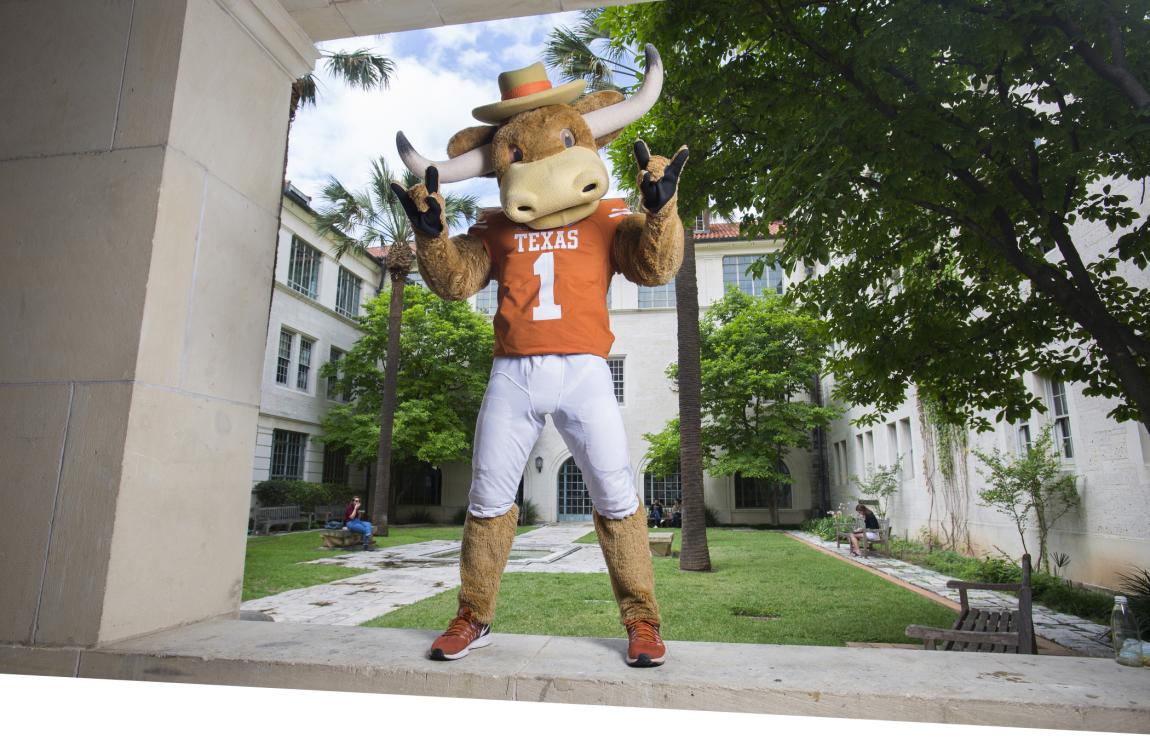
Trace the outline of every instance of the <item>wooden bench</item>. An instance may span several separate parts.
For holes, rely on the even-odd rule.
[[[951,630],[914,625],[907,626],[905,633],[907,637],[923,639],[925,649],[936,649],[939,642],[943,643],[943,650],[956,651],[1038,654],[1032,619],[1031,562],[1029,554],[1022,557],[1022,578],[1019,584],[1002,584],[976,583],[954,580],[948,582],[946,586],[960,590],[960,615]],[[985,609],[971,606],[968,597],[969,590],[1013,591],[1018,594],[1018,609]]]
[[[675,533],[655,533],[649,535],[649,546],[653,556],[671,556]]]
[[[295,524],[303,524],[310,527],[313,516],[309,513],[301,513],[300,506],[278,506],[274,507],[260,507],[252,509],[251,518],[254,533],[268,533],[273,526],[286,525],[289,531]]]
[[[327,549],[351,547],[362,545],[363,541],[362,534],[355,533],[345,528],[336,530],[324,530],[320,531],[320,535],[323,542],[323,548]],[[375,545],[375,540],[373,536],[370,543],[371,547]]]
[[[336,520],[343,522],[345,506],[341,505],[323,505],[314,507],[313,512],[315,520],[321,524],[325,524],[329,521]]]
[[[871,531],[879,537],[875,539],[867,538],[865,528],[863,535],[859,538],[861,554],[868,557],[877,545],[884,548],[885,553],[890,557],[890,542],[892,529],[888,518],[879,518],[879,531]]]

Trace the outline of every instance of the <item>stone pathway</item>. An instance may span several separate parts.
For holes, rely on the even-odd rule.
[[[1056,612],[1035,603],[1032,610],[1036,635],[1082,655],[1093,657],[1112,657],[1113,652],[1107,641],[1109,628],[1075,616]],[[849,555],[849,544],[837,547],[834,541],[826,541],[815,535],[800,531],[787,531],[791,535],[807,543],[836,554],[848,560],[868,567],[954,602],[959,603],[959,591],[945,587],[953,578],[907,562],[882,556],[854,557]],[[973,590],[968,592],[971,603],[990,608],[1017,608],[1017,598],[1009,594],[992,591]]]
[[[246,602],[240,610],[267,614],[278,622],[356,625],[459,586],[458,553],[460,541],[436,540],[386,548],[371,552],[358,551],[314,560],[311,564],[331,564],[371,571],[360,575],[326,584],[297,589]],[[606,573],[606,566],[598,545],[572,543],[594,529],[591,523],[561,523],[542,527],[520,535],[514,540],[507,572],[565,572]]]

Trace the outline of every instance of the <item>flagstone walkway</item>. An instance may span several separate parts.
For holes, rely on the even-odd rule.
[[[311,623],[337,625],[358,625],[399,608],[457,587],[459,583],[458,553],[460,541],[437,540],[386,548],[371,552],[358,551],[314,560],[309,564],[332,564],[371,571],[331,583],[298,589],[246,602],[241,607],[242,611],[263,613],[280,622]],[[594,530],[591,523],[561,523],[542,527],[517,536],[514,541],[507,572],[607,573],[602,553],[597,544],[574,544],[575,540]]]
[[[1033,607],[1033,621],[1037,635],[1082,655],[1093,657],[1111,657],[1113,652],[1108,642],[1108,627],[1072,615],[1055,612],[1036,603]],[[827,541],[816,535],[800,531],[787,531],[791,536],[852,561],[956,603],[959,601],[959,592],[945,585],[955,578],[903,561],[883,556],[855,557],[849,555],[849,544],[837,547],[834,541]],[[971,603],[990,608],[1017,608],[1017,598],[1009,594],[992,591],[973,590],[968,592]]]

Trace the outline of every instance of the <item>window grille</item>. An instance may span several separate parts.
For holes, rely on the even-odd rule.
[[[1073,458],[1074,455],[1067,393],[1063,381],[1051,380],[1049,384],[1049,391],[1054,417],[1054,434],[1055,442],[1064,458]]]
[[[748,270],[754,262],[764,257],[760,255],[734,255],[723,257],[723,266],[724,286],[728,288],[735,287],[750,295],[759,295],[768,292],[783,293],[783,272],[781,266],[776,263],[770,263],[766,265],[762,277],[755,277],[747,274]]]
[[[609,358],[607,362],[610,370],[615,396],[619,404],[624,404],[624,358]]]
[[[344,316],[351,317],[358,315],[360,307],[362,281],[358,276],[344,268],[340,266],[337,286],[336,311]]]
[[[395,475],[397,498],[398,504],[431,506],[442,505],[442,474],[439,469],[428,465],[421,465],[414,468],[402,471]]]
[[[303,480],[304,458],[304,452],[307,437],[305,433],[277,429],[273,431],[273,441],[271,465],[269,479],[298,480]]]
[[[299,345],[299,359],[297,369],[297,374],[296,387],[301,390],[307,391],[309,386],[311,363],[312,341],[301,337]]]
[[[658,477],[649,472],[644,473],[644,501],[646,506],[650,507],[654,501],[659,501],[666,508],[670,508],[676,500],[682,500],[681,474],[677,471],[665,477]]]
[[[639,286],[638,303],[640,309],[647,308],[674,308],[676,304],[676,283],[673,278],[670,283],[661,286],[651,287]]]
[[[319,251],[305,242],[297,236],[293,236],[289,263],[288,286],[293,289],[313,299],[318,297],[319,275],[322,258]]]
[[[560,467],[557,478],[558,512],[560,516],[589,516],[592,512],[592,502],[581,473],[573,458],[569,458]]]
[[[349,448],[334,448],[325,444],[324,451],[323,476],[322,481],[327,484],[348,484],[349,478],[349,468],[347,462]]]
[[[285,329],[281,329],[277,361],[276,378],[276,382],[285,385],[288,383],[289,373],[291,362],[291,355],[294,335]]]
[[[483,287],[476,296],[476,311],[483,314],[494,315],[498,308],[498,282],[493,280]]]
[[[776,507],[780,509],[788,509],[792,507],[792,493],[791,484],[762,478],[749,478],[737,473],[735,477],[736,509],[770,508],[770,496],[774,494]],[[776,465],[776,470],[789,476],[789,471],[781,462]]]

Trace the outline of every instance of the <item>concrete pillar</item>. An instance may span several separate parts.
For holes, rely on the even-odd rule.
[[[275,245],[290,82],[314,63],[315,47],[275,0],[0,0],[0,283],[0,641],[35,645],[93,645],[235,612],[240,600],[248,496]]]

